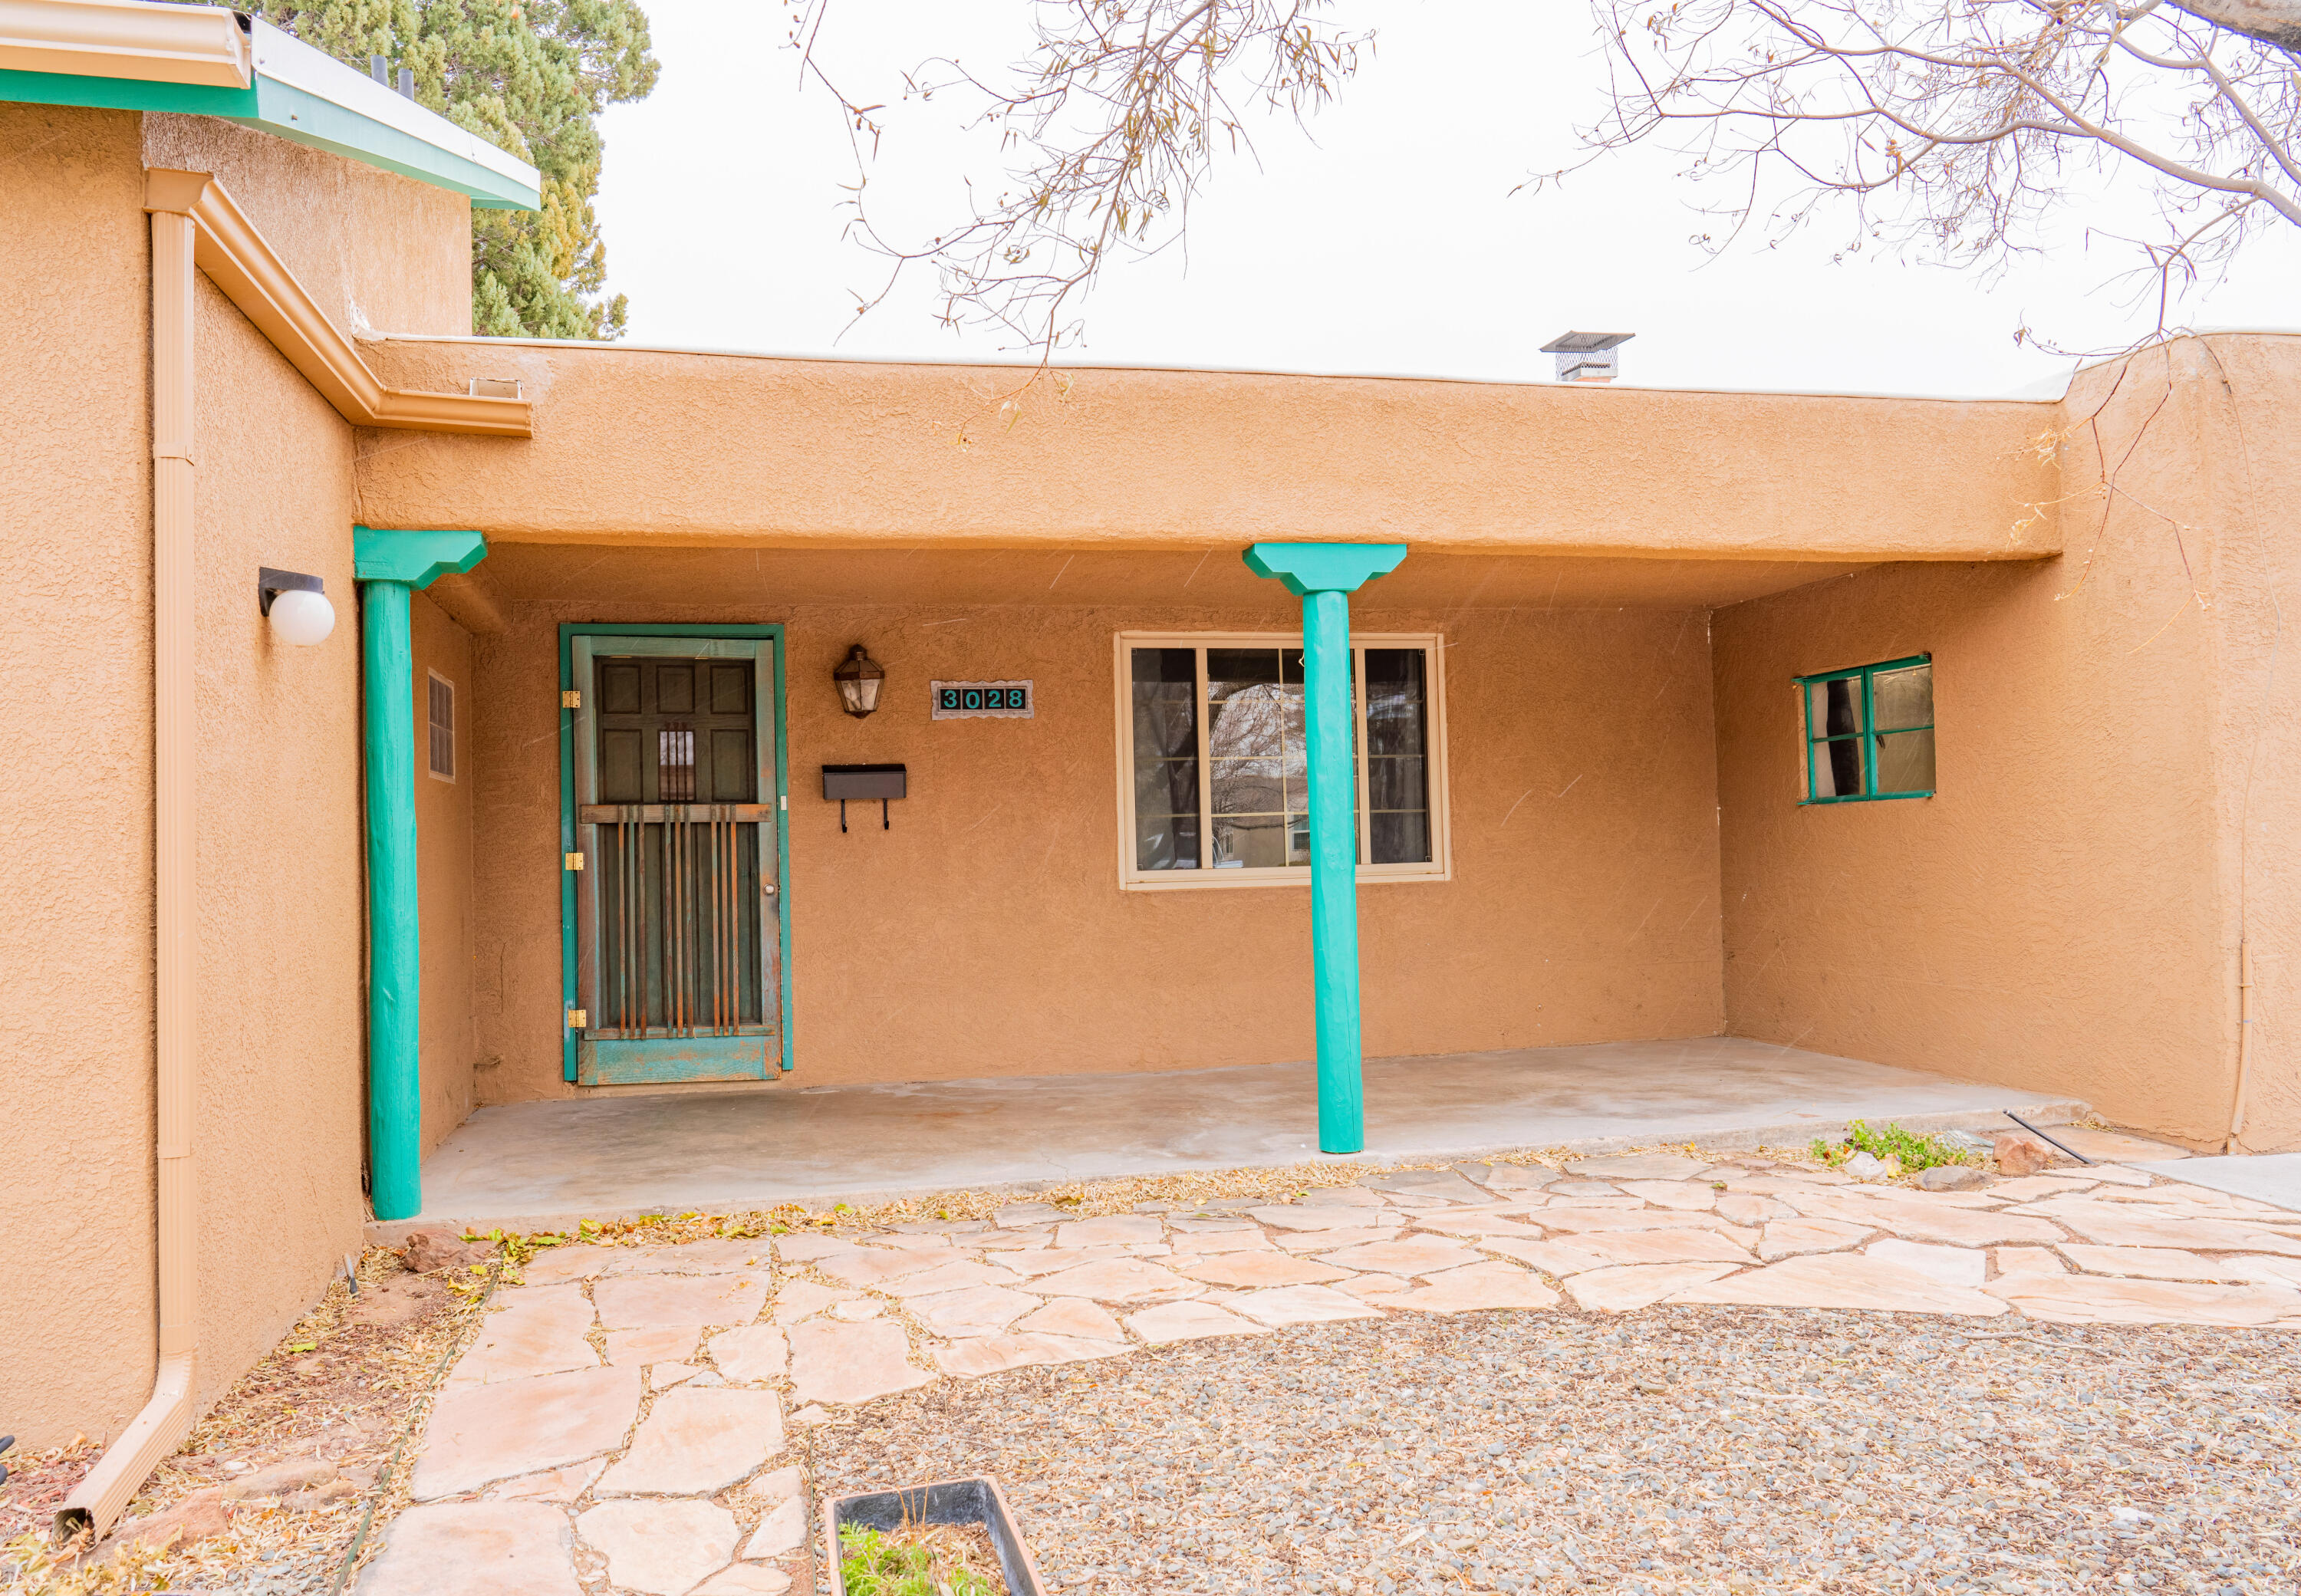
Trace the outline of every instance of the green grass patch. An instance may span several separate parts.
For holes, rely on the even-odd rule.
[[[1846,1141],[1835,1145],[1818,1140],[1812,1144],[1812,1155],[1834,1167],[1841,1165],[1858,1152],[1867,1152],[1883,1161],[1897,1161],[1903,1172],[1913,1172],[1935,1166],[1980,1164],[1981,1158],[1931,1135],[1906,1131],[1891,1123],[1880,1131],[1860,1120],[1850,1122]]]

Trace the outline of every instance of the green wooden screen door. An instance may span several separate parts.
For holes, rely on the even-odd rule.
[[[581,1084],[760,1079],[779,1066],[782,1027],[772,714],[763,714],[758,652],[701,639],[589,639],[578,728],[577,837],[583,861],[578,890],[579,953],[577,1080]],[[622,652],[639,644],[686,648],[681,654]]]

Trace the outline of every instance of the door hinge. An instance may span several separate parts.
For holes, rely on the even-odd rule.
[[[580,1008],[572,1008],[566,1011],[567,1027],[572,1030],[581,1030],[588,1028],[588,1010]]]
[[[568,871],[580,872],[585,868],[585,856],[580,852],[569,852],[564,855],[565,868]]]
[[[562,707],[573,709],[582,707],[582,694],[580,689],[562,690],[560,699]]]

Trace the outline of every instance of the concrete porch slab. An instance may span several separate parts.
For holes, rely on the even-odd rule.
[[[652,1213],[739,1211],[796,1201],[815,1206],[1064,1181],[1295,1164],[1317,1159],[1313,1066],[1292,1064],[1159,1074],[1058,1075],[915,1083],[782,1088],[764,1092],[618,1097],[481,1107],[423,1166],[424,1212],[415,1220],[371,1227],[372,1240],[392,1242],[419,1225],[544,1230]],[[2082,1102],[1732,1038],[1701,1038],[1368,1060],[1364,1070],[1368,1165],[1454,1159],[1553,1147],[1591,1152],[1693,1140],[1719,1149],[1801,1143],[1861,1118],[1920,1130],[2007,1128],[2006,1108],[2047,1124],[2067,1123],[2086,1112]]]
[[[2163,1178],[2203,1186],[2291,1209],[2301,1209],[2301,1153],[2188,1157],[2178,1162],[2136,1163],[2136,1166]]]

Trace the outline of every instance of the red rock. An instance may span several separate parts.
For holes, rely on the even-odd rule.
[[[2025,1135],[2007,1134],[1996,1137],[1993,1143],[1993,1155],[2002,1174],[2013,1177],[2035,1175],[2052,1166],[2054,1155],[2042,1142]]]
[[[445,1232],[416,1231],[408,1237],[401,1254],[405,1265],[412,1273],[422,1274],[486,1262],[495,1255],[495,1242],[469,1242]]]

